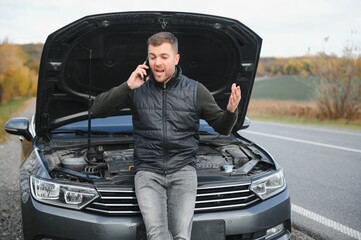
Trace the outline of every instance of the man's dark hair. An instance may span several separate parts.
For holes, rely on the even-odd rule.
[[[177,55],[178,51],[178,41],[177,39],[172,33],[168,32],[160,32],[158,33],[157,33],[148,38],[147,45],[148,46],[150,45],[155,46],[159,46],[162,44],[167,42],[171,44],[173,49]]]

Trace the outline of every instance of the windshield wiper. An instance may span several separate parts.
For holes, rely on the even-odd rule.
[[[53,131],[50,133],[55,134],[73,134],[82,136],[84,135],[88,135],[89,131],[87,130],[82,130],[77,129],[73,130],[59,130]],[[89,132],[93,135],[103,135],[118,136],[131,135],[134,133],[130,132],[118,132],[100,131],[95,131],[93,130]]]
[[[198,131],[199,135],[216,135],[216,134],[206,131]]]

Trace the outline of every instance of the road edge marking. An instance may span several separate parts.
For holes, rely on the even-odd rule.
[[[352,228],[346,226],[330,219],[322,216],[318,214],[303,208],[297,205],[291,203],[291,207],[292,211],[308,218],[328,227],[329,227],[337,231],[347,235],[358,240],[361,240],[361,232],[358,231]]]
[[[285,137],[277,135],[264,133],[256,132],[257,131],[244,130],[245,133],[248,133],[263,136],[275,138],[285,140],[303,143],[315,145],[325,147],[337,149],[341,150],[350,151],[354,152],[361,153],[361,150],[357,149],[344,147],[333,145],[321,143],[310,141],[299,139],[287,137]]]

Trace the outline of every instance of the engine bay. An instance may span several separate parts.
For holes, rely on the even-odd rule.
[[[52,177],[66,180],[83,181],[112,180],[118,176],[124,175],[128,175],[135,172],[133,160],[133,144],[98,144],[91,147],[49,147],[43,151],[43,155]],[[225,175],[245,175],[250,176],[266,170],[271,166],[270,162],[264,160],[264,156],[260,155],[258,151],[253,149],[248,146],[231,142],[228,144],[210,144],[208,143],[200,143],[196,159],[197,170],[207,170]]]

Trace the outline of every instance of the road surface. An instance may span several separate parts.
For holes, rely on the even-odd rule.
[[[242,131],[242,135],[265,148],[283,167],[291,196],[292,208],[292,221],[295,226],[318,238],[327,239],[361,239],[361,131],[355,131],[287,124],[252,121],[249,128]]]

